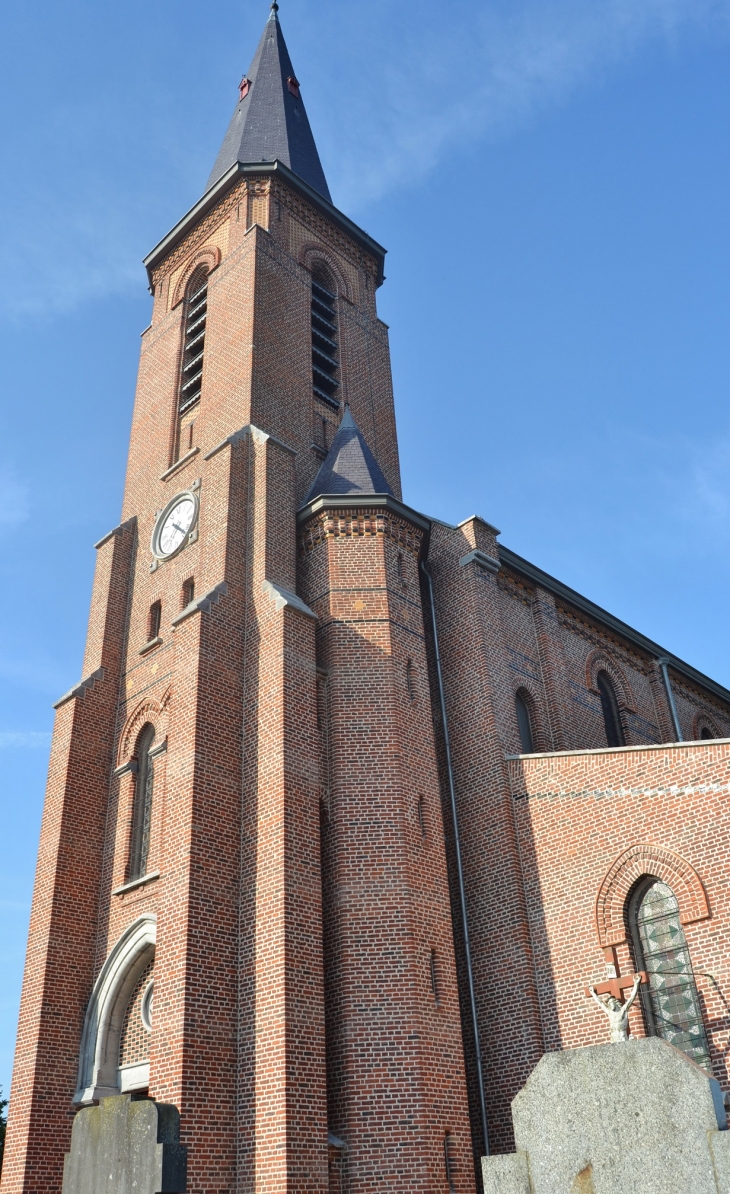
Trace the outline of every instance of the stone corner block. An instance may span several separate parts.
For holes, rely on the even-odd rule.
[[[708,1136],[718,1194],[730,1194],[730,1131],[709,1131]]]
[[[175,1106],[158,1104],[150,1100],[132,1100],[128,1094],[103,1098],[98,1106],[82,1108],[76,1115],[72,1131],[71,1150],[65,1158],[62,1194],[185,1194],[187,1187],[187,1148],[179,1143],[179,1114]]]
[[[482,1157],[482,1168],[483,1190],[484,1194],[530,1194],[530,1186],[527,1156],[525,1152],[518,1152],[514,1154]]]
[[[264,580],[262,584],[262,590],[274,604],[278,612],[287,606],[313,620],[317,621],[317,615],[304,602],[299,596],[268,580]]]

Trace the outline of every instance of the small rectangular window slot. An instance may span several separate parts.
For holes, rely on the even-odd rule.
[[[195,587],[194,578],[191,577],[183,582],[181,593],[181,609],[184,610],[193,602],[195,595]]]
[[[455,1166],[453,1156],[453,1144],[452,1137],[450,1132],[446,1132],[444,1138],[444,1158],[447,1182],[450,1194],[455,1194]]]
[[[424,841],[427,835],[426,831],[425,804],[424,799],[421,795],[418,800],[417,810],[418,812],[418,818],[421,835]]]
[[[433,997],[437,1007],[440,1004],[438,988],[437,961],[436,952],[433,948],[430,953],[430,974]]]
[[[148,645],[158,640],[161,626],[162,604],[160,600],[156,600],[150,607],[148,618],[147,635]]]

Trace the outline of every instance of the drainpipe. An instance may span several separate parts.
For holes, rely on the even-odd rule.
[[[681,731],[677,709],[667,665],[669,661],[667,658],[660,658],[657,661],[661,671],[670,709],[673,726],[676,737],[675,741],[680,742],[684,741]]]
[[[454,849],[457,869],[462,927],[468,979],[469,997],[476,1061],[478,1088],[484,1155],[489,1155],[489,1140],[479,1033],[474,984],[461,849],[456,799],[444,689],[437,627],[432,579],[422,559],[419,566],[425,578],[428,589],[440,708],[442,720],[445,755],[454,838]]]

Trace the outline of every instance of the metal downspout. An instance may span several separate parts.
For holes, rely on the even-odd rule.
[[[679,721],[678,713],[668,670],[668,661],[665,657],[657,660],[661,671],[670,709],[674,729],[676,736],[675,742],[684,742]]]
[[[489,1141],[479,1032],[476,1004],[464,881],[460,838],[445,698],[435,608],[432,579],[422,559],[419,565],[428,585],[432,629],[441,715],[454,837],[454,845],[458,879],[462,925],[468,980],[469,996],[475,1051],[484,1155],[489,1155]]]

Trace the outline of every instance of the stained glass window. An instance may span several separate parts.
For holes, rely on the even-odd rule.
[[[655,877],[641,883],[632,900],[631,917],[635,945],[640,967],[646,970],[649,980],[648,992],[643,986],[644,1006],[650,1033],[662,1037],[706,1069],[710,1068],[709,1052],[699,999],[676,897],[669,886]]]

